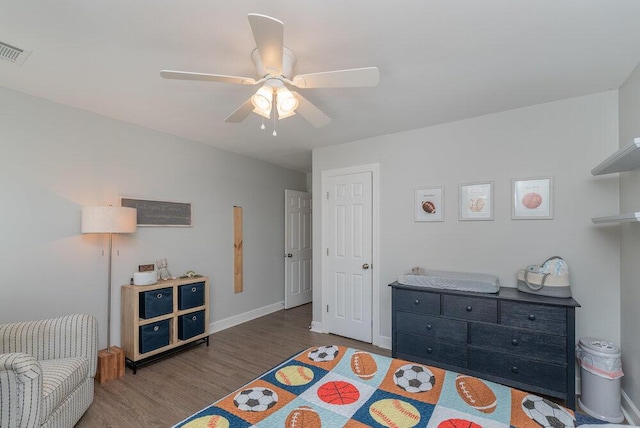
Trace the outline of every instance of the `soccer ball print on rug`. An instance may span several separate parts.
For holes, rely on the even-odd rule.
[[[586,419],[546,398],[474,377],[445,370],[429,365],[392,358],[340,346],[331,345],[311,348],[303,351],[208,407],[179,423],[174,427],[205,428],[224,428],[275,427],[298,428],[343,427],[354,428],[370,427],[507,428],[513,427],[536,428],[543,426],[563,428],[594,422],[594,418]]]

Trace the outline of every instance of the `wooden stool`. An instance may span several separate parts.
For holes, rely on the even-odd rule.
[[[125,356],[124,351],[122,348],[115,346],[111,346],[109,349],[103,349],[98,351],[98,362],[96,376],[95,378],[100,384],[110,380],[123,377],[125,373]]]

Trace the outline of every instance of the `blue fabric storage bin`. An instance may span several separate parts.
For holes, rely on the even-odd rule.
[[[204,333],[205,329],[205,310],[201,311],[198,311],[183,315],[178,317],[178,336],[180,340],[186,340],[190,338],[198,335]]]
[[[205,282],[199,282],[197,283],[183,285],[178,287],[178,304],[179,310],[183,310],[204,305],[204,298]]]
[[[167,314],[173,312],[173,288],[163,288],[140,293],[139,302],[139,314],[140,318],[147,319]]]
[[[140,353],[145,353],[169,345],[170,337],[170,321],[168,320],[159,321],[151,324],[140,326],[139,345]]]

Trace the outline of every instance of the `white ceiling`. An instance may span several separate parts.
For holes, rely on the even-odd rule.
[[[1,0],[0,41],[34,51],[22,67],[0,60],[0,86],[37,96],[249,156],[295,170],[310,172],[312,149],[550,101],[618,88],[640,61],[640,0],[377,0],[235,1],[207,0]],[[224,119],[252,95],[256,86],[160,79],[159,70],[167,69],[257,77],[250,55],[255,46],[246,14],[262,13],[283,20],[285,45],[296,53],[298,62],[294,74],[373,66],[380,69],[380,86],[373,88],[299,90],[303,95],[333,119],[325,128],[314,128],[299,115],[277,122],[278,137],[271,136],[272,122],[261,132],[261,118],[253,113],[241,124],[224,123]]]

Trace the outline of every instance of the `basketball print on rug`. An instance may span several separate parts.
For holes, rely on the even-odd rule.
[[[438,428],[482,428],[482,426],[469,420],[451,418],[453,419],[448,419],[438,424]]]
[[[320,398],[323,402],[334,405],[347,405],[356,402],[360,397],[360,393],[357,387],[348,382],[342,381],[330,381],[320,386],[317,391],[318,398]]]
[[[481,380],[477,378],[465,375],[458,375],[455,380],[456,390],[465,403],[474,409],[484,413],[492,413],[496,410],[497,404],[497,398],[495,394],[487,384]]]

